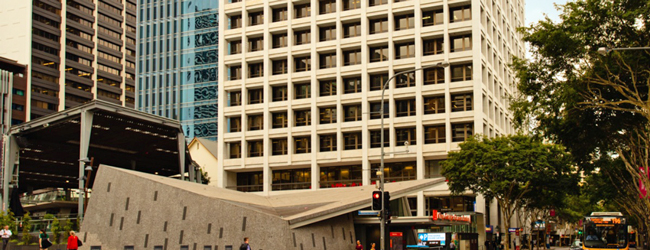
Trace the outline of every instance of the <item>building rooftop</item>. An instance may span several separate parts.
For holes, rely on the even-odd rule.
[[[184,158],[183,171],[187,172],[191,159],[187,150],[183,133],[179,122],[100,100],[94,100],[85,104],[58,112],[12,127],[10,133],[17,148],[12,149],[18,152],[18,186],[23,190],[33,190],[52,187],[78,188],[82,112],[92,112],[88,158],[94,158],[94,166],[105,164],[165,176],[177,175],[181,172],[179,150],[182,146]],[[90,188],[95,174],[91,174],[90,181]]]

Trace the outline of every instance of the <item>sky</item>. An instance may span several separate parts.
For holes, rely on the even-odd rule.
[[[554,3],[563,4],[567,2],[567,0],[525,0],[525,12],[526,24],[527,26],[540,20],[544,18],[544,14],[548,15],[552,20],[557,21],[559,20],[559,16],[560,12],[555,9]]]

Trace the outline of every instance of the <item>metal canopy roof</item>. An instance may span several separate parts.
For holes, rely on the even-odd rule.
[[[186,148],[181,126],[178,121],[145,113],[100,100],[94,100],[88,103],[27,122],[11,128],[10,133],[19,148],[19,158],[14,175],[18,174],[18,188],[23,191],[52,187],[71,188],[78,188],[81,127],[82,112],[92,112],[88,158],[94,157],[93,166],[104,164],[164,176],[177,175],[181,172],[188,172],[191,160]],[[179,166],[179,144],[185,151],[183,171]],[[89,178],[91,187],[94,180],[94,172]]]

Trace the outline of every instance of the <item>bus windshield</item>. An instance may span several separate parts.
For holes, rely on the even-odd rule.
[[[623,224],[598,224],[591,222],[587,222],[585,225],[585,237],[584,246],[587,248],[625,248],[628,242],[627,235],[627,225]]]

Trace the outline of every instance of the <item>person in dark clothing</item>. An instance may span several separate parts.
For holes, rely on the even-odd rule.
[[[251,248],[249,244],[249,238],[247,237],[244,238],[244,243],[240,246],[240,250],[251,250]]]

